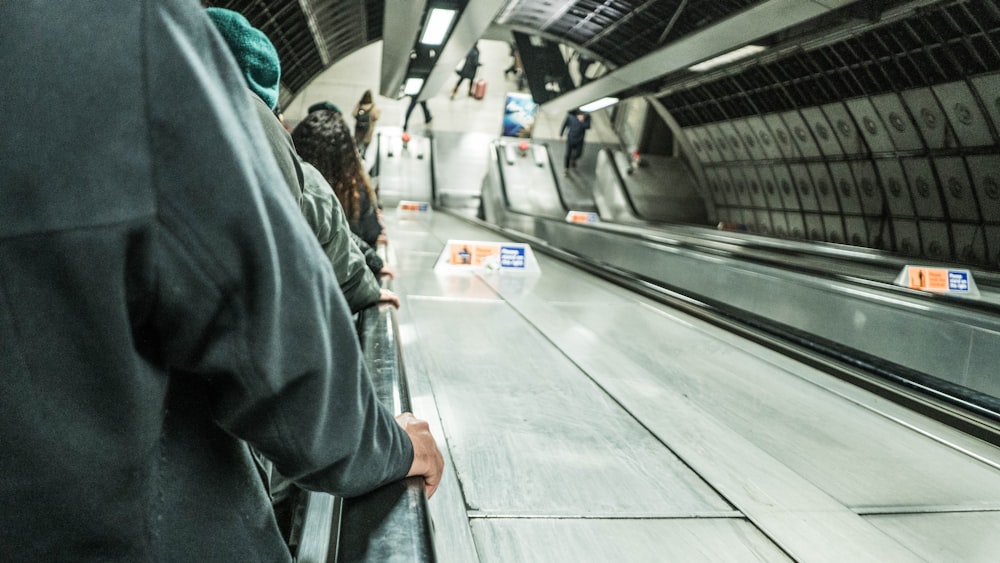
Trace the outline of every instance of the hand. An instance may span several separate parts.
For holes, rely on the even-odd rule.
[[[409,411],[396,416],[396,421],[404,430],[410,438],[413,445],[414,455],[413,462],[407,476],[423,476],[425,483],[425,490],[428,500],[434,494],[440,482],[443,473],[444,461],[442,456],[431,433],[427,422],[416,418]]]
[[[395,279],[396,275],[396,271],[392,267],[385,263],[384,262],[379,274],[380,277],[385,277],[389,279]]]
[[[390,290],[384,288],[380,290],[380,294],[379,303],[388,303],[393,305],[397,310],[401,304],[399,297],[395,293]]]

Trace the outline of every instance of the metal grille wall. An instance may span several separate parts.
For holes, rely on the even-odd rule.
[[[830,44],[809,48],[665,95],[660,100],[681,124],[705,170],[710,195],[721,221],[737,222],[763,234],[866,246],[922,257],[997,267],[1000,261],[1000,14],[995,1],[950,1]]]
[[[256,27],[265,33],[277,49],[282,65],[282,103],[294,96],[316,76],[345,56],[382,37],[384,8],[384,0],[222,0],[206,2],[206,5],[227,8],[241,13]]]

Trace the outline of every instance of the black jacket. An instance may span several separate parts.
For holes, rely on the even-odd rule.
[[[378,404],[365,372],[350,315],[328,262],[287,191],[228,50],[197,3],[186,0],[79,2],[0,3],[1,98],[9,118],[0,137],[0,438],[0,561],[279,561],[288,559],[247,444],[257,447],[284,474],[310,488],[353,495],[404,475],[412,461],[412,445],[389,413]]]

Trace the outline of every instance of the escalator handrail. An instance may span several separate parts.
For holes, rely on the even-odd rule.
[[[433,563],[436,559],[423,479],[419,477],[412,477],[385,486],[360,497],[344,500],[341,518],[335,518],[336,506],[329,506],[322,498],[312,499],[318,495],[330,497],[321,493],[309,493],[303,527],[306,532],[324,526],[323,534],[332,528],[340,528],[330,532],[330,542],[310,541],[304,536],[296,556],[298,563],[336,561],[402,563]],[[395,308],[375,305],[360,312],[357,324],[362,350],[377,397],[395,414],[412,410],[406,378]]]

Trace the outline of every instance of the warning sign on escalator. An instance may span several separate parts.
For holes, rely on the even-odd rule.
[[[937,293],[948,294],[966,297],[979,297],[980,295],[972,276],[970,270],[933,267],[915,266],[911,265],[905,267],[895,281],[896,284],[914,289]]]
[[[480,241],[458,240],[449,240],[442,251],[435,266],[435,271],[464,271],[489,272],[494,271],[536,273],[540,271],[530,245],[523,243]]]

